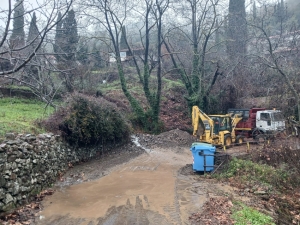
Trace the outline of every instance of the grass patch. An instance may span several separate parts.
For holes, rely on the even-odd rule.
[[[31,91],[31,89],[29,87],[25,86],[12,85],[8,85],[4,87],[18,90],[22,90]]]
[[[144,95],[143,89],[142,85],[139,84],[138,75],[136,74],[132,74],[129,76],[128,74],[126,77],[126,81],[127,87],[130,92],[133,92],[139,94]],[[103,84],[99,84],[99,88],[103,94],[105,94],[111,91],[122,91],[121,84],[119,79],[117,79],[117,80]],[[162,88],[165,90],[171,90],[175,89],[175,90],[184,88],[185,90],[185,87],[181,80],[177,79],[178,80],[173,80],[163,77],[162,80],[163,81]],[[155,92],[157,87],[157,80],[155,76],[153,76],[149,81],[149,87],[151,90]]]
[[[233,212],[232,217],[235,221],[234,225],[244,225],[248,224],[255,225],[275,225],[274,221],[273,223],[273,218],[260,212],[257,210],[250,207],[248,207],[239,203],[233,208]]]
[[[122,90],[121,87],[120,81],[119,80],[115,80],[115,81],[104,84],[100,84],[99,87],[100,85],[100,89],[103,94],[105,94],[110,91],[118,90]]]
[[[120,81],[119,80],[115,80],[115,81],[104,84],[100,84],[99,86],[100,91],[104,94],[106,94],[112,91],[119,91],[123,93]],[[134,93],[141,95],[145,95],[144,94],[142,86],[135,83],[129,82],[128,80],[127,85],[127,87],[129,91],[129,92]]]
[[[26,133],[38,133],[44,131],[34,125],[34,121],[38,119],[46,118],[52,113],[54,109],[49,107],[45,110],[44,108],[46,104],[37,100],[28,99],[12,98],[0,98],[0,137],[6,136],[4,135],[9,132]]]
[[[300,208],[299,203],[299,176],[298,169],[293,168],[287,157],[299,159],[295,156],[298,150],[285,149],[276,153],[275,157],[271,152],[264,148],[264,152],[255,153],[261,157],[257,158],[254,157],[255,161],[245,160],[234,158],[230,161],[226,168],[219,174],[214,174],[213,177],[221,180],[225,179],[230,182],[230,185],[239,188],[255,195],[263,200],[271,208],[276,212],[276,223],[289,224],[298,224],[300,216],[299,212]],[[241,209],[239,213],[236,217],[246,218],[251,217],[260,217],[253,212],[248,208],[244,209]],[[255,223],[242,221],[235,224],[275,224],[272,222],[259,222]],[[261,162],[267,162],[270,164],[264,164]],[[280,161],[276,157],[280,157]],[[273,160],[275,162],[269,162]]]
[[[233,158],[230,162],[227,170],[216,176],[222,178],[226,178],[235,177],[247,184],[249,181],[259,183],[266,187],[270,190],[274,187],[280,189],[286,185],[284,184],[289,184],[291,177],[284,166],[280,168],[275,169],[274,167],[268,165],[255,163],[249,160],[244,160]]]
[[[176,88],[185,88],[185,87],[181,80],[177,79],[179,80],[174,80],[168,79],[164,77],[163,76],[162,80],[164,83],[164,89],[168,90]]]

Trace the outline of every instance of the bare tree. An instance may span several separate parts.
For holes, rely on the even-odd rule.
[[[299,51],[300,30],[292,24],[286,23],[286,18],[280,17],[283,20],[277,21],[281,26],[269,26],[273,23],[274,8],[269,5],[264,5],[260,10],[260,15],[257,16],[256,21],[249,21],[249,24],[252,28],[252,38],[251,46],[249,47],[252,59],[254,63],[261,65],[261,73],[271,77],[270,81],[275,79],[278,83],[268,82],[261,84],[274,90],[272,95],[283,96],[284,101],[287,102],[288,96],[292,95],[294,102],[295,109],[298,111],[298,118],[300,118],[300,106],[299,85],[299,69],[300,65],[298,61]],[[280,77],[282,81],[280,82]]]
[[[1,9],[0,12],[0,17],[4,21],[4,26],[0,40],[0,62],[9,62],[9,66],[1,66],[0,77],[5,79],[12,80],[28,87],[33,90],[34,93],[44,101],[50,104],[54,94],[58,89],[53,87],[53,82],[50,86],[45,82],[51,80],[50,71],[56,71],[57,69],[51,57],[52,53],[51,49],[49,45],[52,41],[52,32],[59,21],[56,20],[59,12],[63,12],[61,19],[65,17],[73,2],[73,0],[67,1],[59,0],[57,1],[47,0],[36,6],[25,6],[23,11],[18,9],[20,9],[19,5],[12,6],[12,0],[6,0],[9,8]],[[30,32],[30,36],[27,41],[17,45],[13,44],[9,41],[13,31],[10,26],[14,20],[19,17],[25,17],[25,22],[28,18],[30,22],[34,12],[41,24],[35,27],[34,33]],[[26,67],[31,67],[34,66],[38,70],[34,77],[27,73]],[[18,11],[18,17],[14,16],[16,11]],[[25,29],[28,27],[26,23],[24,25]],[[17,2],[23,4],[23,0]],[[21,16],[19,12],[24,12]],[[25,75],[28,79],[23,79]],[[45,88],[49,90],[45,92]]]
[[[173,64],[179,73],[188,93],[187,100],[190,107],[197,105],[202,108],[207,106],[206,101],[209,94],[218,77],[221,73],[217,54],[215,54],[222,41],[219,36],[219,43],[213,42],[216,35],[216,31],[220,29],[223,25],[223,21],[221,16],[218,11],[221,1],[217,0],[207,0],[203,1],[195,0],[187,0],[173,5],[176,14],[180,14],[184,18],[184,22],[177,23],[170,27],[169,34],[165,37],[164,42],[169,53]],[[193,48],[190,51],[188,46],[182,48],[176,44],[179,42],[173,36],[181,36],[184,41]],[[187,62],[183,59],[190,59]]]
[[[96,0],[85,2],[87,8],[86,15],[90,17],[92,22],[100,24],[107,31],[109,38],[108,44],[112,53],[114,54],[117,68],[123,92],[130,103],[132,109],[145,130],[155,131],[158,127],[161,93],[161,78],[162,74],[161,65],[162,28],[163,20],[163,15],[168,8],[169,0],[156,0],[132,1],[124,0],[120,1]],[[119,41],[122,33],[135,67],[138,76],[139,82],[143,89],[147,102],[147,106],[143,107],[142,103],[133,97],[125,77],[124,66],[121,59]],[[140,44],[143,52],[142,56],[135,53],[135,50],[129,42],[125,34],[124,29],[125,25],[130,22],[129,16],[139,18],[140,24],[139,30],[140,36]],[[150,39],[153,35],[157,39],[151,43]],[[151,78],[157,86],[150,86]],[[156,76],[153,76],[155,67]],[[90,12],[94,9],[94,15]],[[151,58],[151,54],[156,56]],[[154,52],[150,51],[154,48]]]

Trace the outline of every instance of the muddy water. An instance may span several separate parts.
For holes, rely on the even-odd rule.
[[[142,155],[129,162],[118,167],[108,175],[98,180],[79,184],[68,187],[62,188],[44,202],[44,209],[40,214],[40,220],[38,224],[121,224],[182,224],[179,202],[177,196],[177,171],[181,167],[192,160],[188,150],[180,154],[169,151],[165,151],[158,149]]]

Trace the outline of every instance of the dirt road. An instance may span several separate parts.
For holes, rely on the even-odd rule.
[[[128,162],[111,169],[108,175],[96,180],[66,187],[66,186],[59,188],[54,195],[48,198],[44,203],[44,209],[40,214],[40,220],[37,224],[139,224],[181,224],[185,218],[181,218],[180,205],[185,199],[178,199],[178,186],[177,172],[179,168],[191,162],[191,157],[188,148],[179,154],[167,150],[159,149],[153,149],[148,153],[143,154]]]
[[[125,224],[152,225],[190,224],[188,219],[191,214],[198,211],[208,198],[228,189],[226,186],[218,185],[212,189],[212,184],[204,180],[200,182],[196,175],[190,174],[191,169],[185,165],[192,163],[192,157],[188,147],[171,146],[165,148],[155,147],[146,149],[144,153],[128,161],[115,166],[104,172],[101,172],[103,176],[97,179],[80,183],[83,180],[87,180],[88,174],[81,174],[78,179],[78,184],[69,186],[62,182],[58,182],[57,190],[53,195],[46,198],[43,203],[44,208],[40,213],[36,225],[65,225],[69,224],[92,225],[123,225]],[[89,173],[97,173],[96,169]],[[91,165],[88,163],[83,166]],[[91,167],[95,168],[95,164]],[[72,170],[68,175],[72,174]]]

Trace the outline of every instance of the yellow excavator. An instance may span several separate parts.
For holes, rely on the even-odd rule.
[[[207,115],[196,106],[193,106],[192,110],[192,114],[193,136],[199,136],[201,142],[209,143],[216,146],[229,146],[235,142],[240,144],[243,143],[243,136],[236,136],[234,131],[237,124],[243,118],[236,113],[233,117],[231,114],[219,115]]]

